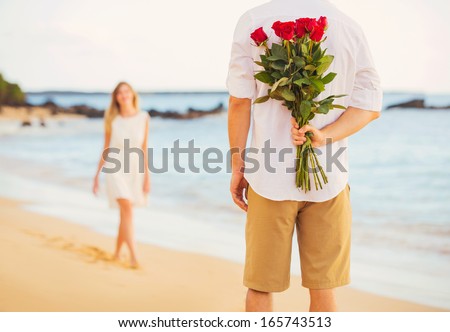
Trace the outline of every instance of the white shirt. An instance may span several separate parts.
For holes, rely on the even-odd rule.
[[[382,91],[380,87],[380,80],[375,68],[365,35],[358,24],[339,10],[327,0],[275,0],[247,11],[239,20],[234,33],[227,83],[230,96],[253,99],[267,95],[268,85],[255,80],[253,75],[262,68],[254,63],[264,51],[262,47],[257,47],[249,35],[256,29],[262,26],[269,37],[269,44],[280,41],[271,28],[274,21],[290,21],[303,17],[318,18],[325,15],[328,20],[327,40],[321,46],[327,49],[327,54],[336,56],[326,75],[329,71],[338,73],[334,80],[326,86],[326,90],[317,98],[320,100],[330,95],[346,94],[346,97],[335,99],[335,103],[372,111],[381,111],[382,101]],[[348,180],[348,142],[347,138],[316,149],[319,161],[328,177],[328,184],[323,185],[323,189],[315,190],[314,179],[310,173],[311,190],[306,193],[295,186],[295,174],[292,170],[295,159],[295,148],[291,140],[290,111],[277,100],[270,99],[266,103],[254,104],[252,116],[252,135],[250,147],[245,164],[245,177],[257,194],[272,200],[289,200],[319,202],[328,200],[334,197],[344,189]],[[319,129],[337,120],[345,110],[333,108],[327,115],[317,114],[310,124]],[[277,149],[276,153],[263,153],[264,143],[270,139],[270,147]],[[290,152],[284,155],[284,162],[279,152],[289,147]],[[337,160],[344,167],[339,167],[338,163],[333,161],[332,155],[338,156]],[[341,154],[339,149],[345,149]],[[327,149],[330,156],[326,156]]]

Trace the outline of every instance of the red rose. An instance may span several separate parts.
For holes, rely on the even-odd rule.
[[[268,37],[266,33],[264,31],[262,27],[261,27],[257,29],[250,35],[253,40],[254,42],[255,40],[256,45],[260,46],[263,42],[267,41]]]
[[[296,26],[295,27],[295,31],[296,35],[298,38],[302,38],[307,32],[306,30],[306,26],[307,20],[309,23],[309,19],[301,18],[295,21]]]
[[[281,22],[279,21],[277,21],[273,23],[272,28],[277,36],[281,37],[281,33],[280,28]]]
[[[311,40],[316,41],[314,42],[319,42],[322,38],[324,34],[324,29],[322,26],[318,25],[310,32],[310,36]]]
[[[296,26],[295,27],[297,37],[302,38],[307,32],[311,33],[315,28],[319,26],[319,24],[317,20],[313,18],[300,18],[295,21]],[[326,23],[326,17],[325,19],[325,25]]]
[[[272,26],[272,28],[277,36],[285,40],[290,40],[294,37],[295,31],[295,23],[293,22],[284,22],[276,21]]]
[[[304,23],[306,29],[310,32],[317,26],[317,22],[316,19],[312,18],[304,18],[302,19],[301,19]]]
[[[327,29],[328,23],[327,18],[323,16],[321,16],[318,21],[318,25],[322,27],[325,31]]]

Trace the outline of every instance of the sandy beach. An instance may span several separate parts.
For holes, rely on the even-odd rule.
[[[0,262],[0,311],[244,311],[245,288],[241,284],[243,265],[207,256],[163,249],[145,244],[139,244],[142,268],[135,270],[128,268],[125,256],[121,263],[111,261],[111,254],[114,244],[114,239],[94,232],[87,228],[54,218],[26,211],[21,207],[25,202],[2,198],[0,202],[0,248],[2,255]],[[337,290],[339,310],[344,311],[440,311],[440,309],[370,294],[347,287]],[[301,287],[299,277],[293,277],[289,291],[275,295],[275,311],[308,311],[308,291]]]
[[[52,114],[51,109],[37,106],[28,107],[14,106],[2,106],[0,114],[0,121],[8,120],[29,121],[44,121],[50,119],[60,120],[63,119],[73,119],[84,118],[85,115],[64,113]]]

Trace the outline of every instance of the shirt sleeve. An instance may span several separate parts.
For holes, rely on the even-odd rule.
[[[381,111],[382,107],[382,101],[383,95],[380,83],[380,78],[376,69],[374,63],[365,34],[361,30],[361,41],[356,53],[356,71],[354,84],[349,105],[358,108],[371,111]]]
[[[251,32],[251,18],[246,12],[239,20],[235,29],[231,50],[231,56],[226,84],[230,95],[239,98],[247,98],[252,99],[255,97],[256,89],[256,81],[254,77],[252,51],[252,44],[250,36]]]

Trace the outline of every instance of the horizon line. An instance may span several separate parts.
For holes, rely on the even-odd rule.
[[[228,90],[151,90],[149,91],[137,91],[138,94],[228,94]],[[25,94],[111,94],[111,91],[105,91],[95,90],[91,91],[81,90],[59,90],[50,89],[46,90],[24,91]],[[394,94],[405,94],[430,95],[450,95],[450,91],[448,92],[422,92],[410,90],[383,90],[382,89],[383,93]]]

